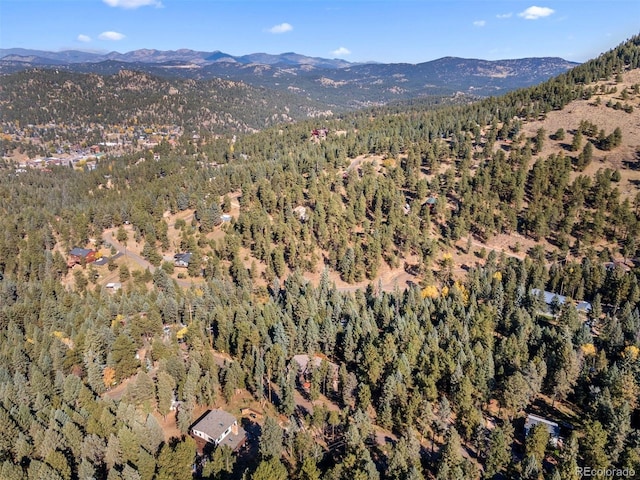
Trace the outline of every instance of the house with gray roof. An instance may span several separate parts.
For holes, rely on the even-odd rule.
[[[231,414],[220,409],[216,409],[210,411],[202,417],[192,426],[191,431],[192,435],[196,440],[200,439],[215,446],[225,445],[229,447],[234,451],[238,450],[244,443],[246,438],[246,433],[244,429],[238,425],[237,419]]]
[[[531,290],[531,294],[537,297],[541,295],[549,311],[545,313],[551,313],[551,307],[555,306],[560,307],[568,301],[567,297],[553,292],[543,291],[535,288]],[[576,310],[581,313],[588,313],[591,311],[592,307],[590,303],[586,301],[579,301],[575,303]]]
[[[526,419],[524,428],[525,432],[525,436],[528,436],[531,429],[540,424],[545,426],[549,432],[550,436],[549,441],[552,445],[557,447],[560,439],[560,428],[558,423],[552,421],[542,417],[532,414],[528,414]]]

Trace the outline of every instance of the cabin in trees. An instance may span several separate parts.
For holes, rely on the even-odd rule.
[[[330,362],[323,357],[318,355],[311,356],[304,354],[299,354],[292,357],[291,368],[297,369],[298,373],[298,380],[303,387],[308,389],[310,386],[310,381],[314,370],[320,369],[322,366],[323,360],[327,362],[328,368],[328,376],[335,392],[338,390],[338,373],[339,367],[334,363]]]
[[[552,292],[544,291],[537,289],[532,289],[531,294],[537,297],[542,295],[547,309],[544,313],[556,314],[558,309],[567,302],[567,297]],[[578,301],[575,305],[576,310],[580,313],[589,313],[592,309],[591,303],[584,301]]]
[[[86,249],[78,247],[74,247],[69,253],[69,256],[67,262],[67,266],[71,268],[72,267],[77,264],[87,264],[95,261],[98,257],[98,253],[94,250],[90,249]]]
[[[558,446],[560,439],[560,428],[558,423],[552,421],[536,415],[532,414],[528,414],[526,419],[524,428],[525,432],[525,436],[528,436],[531,429],[537,425],[541,424],[545,426],[549,432],[550,436],[549,441],[554,447]]]
[[[119,282],[110,282],[105,285],[105,288],[114,292],[119,290],[122,288],[122,284]]]
[[[176,267],[185,267],[185,268],[189,266],[190,259],[192,254],[190,253],[179,253],[175,255],[174,256],[174,263]]]
[[[231,414],[220,409],[215,409],[208,412],[197,421],[191,428],[191,435],[196,441],[199,453],[201,453],[210,445],[216,447],[222,445],[230,447],[232,451],[236,451],[240,449],[246,440],[246,433],[244,429],[238,425],[237,419]]]
[[[326,138],[329,132],[330,131],[326,128],[322,128],[318,129],[313,129],[312,132],[312,138],[317,139],[322,139]]]

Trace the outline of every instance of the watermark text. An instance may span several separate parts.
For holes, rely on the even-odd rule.
[[[578,467],[577,470],[578,475],[582,478],[635,478],[636,473],[634,469],[630,468],[619,469],[617,468],[602,468],[582,467]]]

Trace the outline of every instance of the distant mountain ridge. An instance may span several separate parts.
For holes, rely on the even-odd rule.
[[[191,62],[200,66],[222,61],[242,64],[289,65],[310,65],[320,68],[341,68],[354,64],[340,59],[330,59],[306,56],[292,52],[283,53],[278,55],[263,53],[255,53],[239,56],[235,56],[219,51],[206,52],[183,49],[165,51],[153,49],[140,49],[124,53],[114,51],[107,53],[88,52],[73,50],[55,52],[17,48],[0,49],[0,59],[5,61],[6,57],[14,61],[20,61],[20,57],[39,59],[37,60],[43,64],[50,62],[54,64],[83,63],[97,63],[109,60],[137,63]]]
[[[0,73],[12,73],[31,68],[55,68],[75,72],[111,75],[123,70],[135,70],[162,77],[201,80],[216,78],[243,82],[250,85],[295,94],[326,105],[334,111],[346,110],[434,96],[446,96],[461,93],[476,96],[500,95],[509,91],[541,83],[574,67],[579,64],[554,57],[502,60],[494,61],[448,57],[416,64],[402,63],[351,63],[344,60],[310,57],[292,52],[275,55],[262,53],[234,56],[220,51],[204,52],[183,49],[172,51],[145,49],[124,53],[95,53],[76,51],[51,52],[13,48],[0,50]]]

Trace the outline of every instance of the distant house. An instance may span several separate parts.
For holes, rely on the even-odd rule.
[[[317,355],[311,356],[304,354],[294,355],[292,359],[292,368],[296,368],[298,371],[298,376],[299,380],[303,386],[306,386],[310,379],[312,371],[321,367],[323,360],[326,360],[324,357]],[[329,367],[329,373],[334,391],[338,391],[338,372],[339,368],[338,365],[327,360],[328,365]]]
[[[93,262],[99,257],[96,251],[91,249],[86,249],[78,247],[74,247],[69,253],[69,256],[67,262],[67,267],[72,267],[77,264],[82,264],[83,262],[86,264]]]
[[[531,429],[535,426],[539,424],[545,425],[549,432],[550,436],[549,442],[553,445],[557,447],[560,439],[560,428],[558,423],[552,421],[536,415],[532,414],[528,414],[526,419],[524,428],[525,432],[525,436],[528,436]]]
[[[186,253],[179,253],[175,255],[174,256],[174,265],[177,267],[185,267],[185,268],[189,266],[190,259],[192,255],[192,254],[188,252]]]
[[[531,294],[537,297],[542,294],[545,303],[547,307],[547,313],[551,313],[550,309],[553,305],[557,305],[559,307],[563,305],[567,302],[567,297],[551,292],[546,291],[542,291],[535,288],[531,290]],[[587,313],[591,311],[592,307],[590,303],[585,301],[580,301],[575,304],[576,311],[583,313]]]
[[[617,268],[619,268],[626,272],[628,272],[632,269],[623,261],[617,260],[613,261],[604,263],[604,266],[607,271],[612,271],[616,269]]]
[[[234,451],[238,450],[244,443],[246,439],[246,432],[239,426],[236,418],[231,414],[220,409],[210,411],[193,425],[191,429],[192,436],[196,439],[215,446],[225,445],[229,447]],[[205,445],[201,444],[198,450],[203,450]]]
[[[295,213],[301,222],[302,221],[306,221],[307,219],[307,214],[306,207],[302,206],[298,206],[293,209],[293,213]]]
[[[326,128],[322,128],[318,129],[313,129],[312,132],[312,137],[318,139],[318,138],[322,138],[322,139],[326,138],[329,132],[330,131]]]
[[[110,282],[105,285],[106,290],[107,289],[111,289],[109,290],[117,291],[121,289],[122,288],[122,284],[119,282]]]

